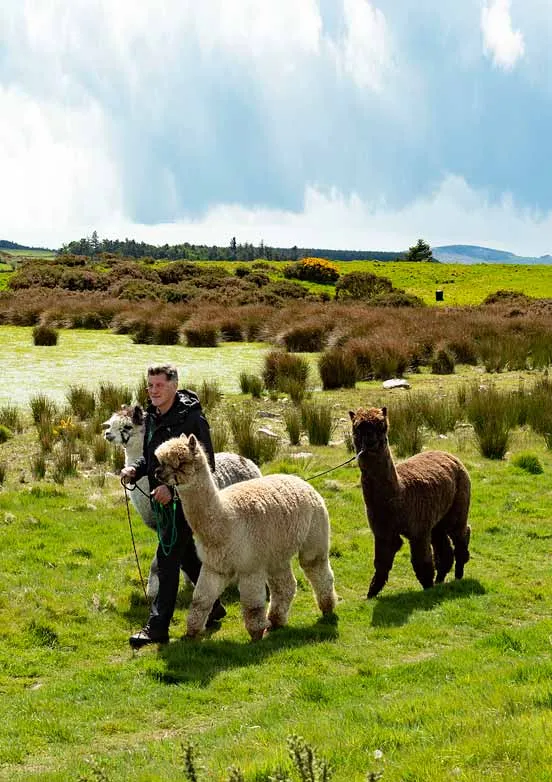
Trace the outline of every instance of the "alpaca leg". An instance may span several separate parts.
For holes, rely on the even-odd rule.
[[[337,603],[337,597],[334,587],[334,575],[330,565],[327,552],[315,558],[310,558],[304,550],[299,552],[299,561],[301,566],[312,586],[319,609],[325,615],[333,613]]]
[[[147,584],[146,591],[147,596],[152,603],[155,599],[159,589],[159,581],[158,568],[157,555],[154,555],[150,567]]]
[[[265,631],[269,628],[266,616],[266,604],[265,600],[266,592],[266,579],[264,573],[256,573],[245,576],[240,576],[238,582],[242,612],[246,628],[253,640],[261,640]]]
[[[267,579],[270,595],[270,600],[268,612],[268,621],[272,630],[287,624],[289,609],[296,592],[297,583],[289,562],[286,566],[275,572],[274,571],[269,574]]]
[[[375,597],[386,584],[390,571],[393,565],[395,555],[402,545],[402,540],[399,535],[395,535],[392,539],[375,536],[375,547],[374,564],[375,572],[370,585],[367,596],[369,598]]]
[[[455,572],[455,579],[462,579],[464,572],[464,565],[469,561],[470,557],[469,546],[471,534],[471,529],[470,525],[467,525],[463,532],[458,534],[453,532],[450,533],[454,546]]]
[[[419,537],[410,539],[411,558],[411,562],[415,573],[418,580],[424,589],[432,587],[434,580],[434,569],[432,549],[429,536]]]
[[[436,583],[442,583],[445,579],[446,575],[450,572],[454,561],[454,556],[452,546],[448,536],[445,531],[443,531],[440,526],[432,530],[432,543],[436,572]]]
[[[206,621],[215,602],[227,585],[228,579],[203,565],[200,572],[193,594],[192,601],[188,615],[187,624],[187,637],[195,637],[204,629]]]

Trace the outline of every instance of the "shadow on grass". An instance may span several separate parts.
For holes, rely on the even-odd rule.
[[[221,640],[212,639],[207,635],[195,640],[184,638],[159,647],[158,656],[148,673],[155,680],[169,685],[191,683],[207,685],[213,677],[222,671],[259,664],[279,651],[336,640],[338,636],[338,619],[336,615],[322,617],[312,625],[300,627],[286,627],[270,633],[261,641],[257,642]]]
[[[476,579],[463,579],[437,585],[428,590],[409,591],[381,596],[376,599],[372,617],[372,626],[378,627],[397,626],[405,625],[412,613],[419,611],[430,611],[436,606],[446,601],[468,597],[472,595],[481,595],[486,593],[484,587]]]
[[[143,626],[146,622],[149,616],[150,602],[145,596],[142,590],[133,590],[130,596],[127,610],[121,612],[121,615],[126,618],[130,626],[138,625]],[[188,583],[182,586],[179,591],[175,607],[177,611],[182,610],[187,611],[191,603],[193,591],[192,585]],[[236,586],[230,585],[224,592],[221,598],[221,600],[225,606],[240,602],[239,592]]]

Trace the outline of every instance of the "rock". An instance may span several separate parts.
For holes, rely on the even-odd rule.
[[[383,382],[383,388],[390,389],[398,388],[402,388],[409,389],[410,385],[408,381],[400,378],[390,379]]]

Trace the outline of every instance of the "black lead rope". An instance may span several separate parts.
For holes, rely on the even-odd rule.
[[[138,571],[145,599],[148,603],[148,597],[140,565],[139,557],[137,551],[132,525],[129,504],[128,493],[129,489],[121,478],[121,483],[124,489],[126,505],[127,515],[131,537],[134,552]]]
[[[342,463],[317,474],[305,479],[305,480],[309,482],[315,479],[331,472],[339,468],[348,464],[357,459],[358,454],[355,454],[354,456]]]

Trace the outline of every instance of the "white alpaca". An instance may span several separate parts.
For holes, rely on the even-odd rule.
[[[124,447],[125,466],[132,465],[142,455],[145,426],[143,408],[139,405],[130,406],[124,405],[103,424],[104,436],[109,442]],[[261,472],[255,463],[235,453],[219,452],[215,454],[215,480],[220,488],[242,481],[262,476]],[[130,488],[131,501],[146,525],[157,532],[157,524],[150,502],[148,477],[144,476],[136,482],[135,486]],[[155,599],[159,588],[157,558],[155,555],[150,566],[146,593],[151,600]]]
[[[209,469],[206,455],[195,436],[183,436],[166,441],[157,448],[155,454],[160,463],[157,473],[163,483],[176,486],[184,511],[201,551],[202,569],[194,591],[187,623],[187,636],[194,637],[201,631],[215,601],[230,582],[237,580],[245,625],[253,641],[262,638],[265,630],[285,625],[291,603],[296,591],[296,580],[291,569],[291,557],[298,552],[300,565],[311,583],[319,607],[323,614],[333,613],[336,603],[333,574],[329,560],[330,531],[328,514],[323,498],[307,483],[294,475],[271,475],[236,484],[219,490]],[[270,601],[267,620],[265,584],[270,588]]]

